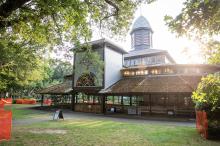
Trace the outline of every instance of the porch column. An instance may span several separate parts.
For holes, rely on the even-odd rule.
[[[43,106],[44,96],[44,94],[42,94],[41,99],[41,108]]]
[[[150,115],[152,113],[151,104],[151,94],[149,94],[149,103]]]
[[[71,105],[73,106],[71,108],[74,112],[75,110],[75,92],[72,93]]]
[[[102,96],[101,101],[101,111],[104,115],[106,112],[106,96]]]
[[[121,97],[121,104],[123,107],[123,96],[119,96]]]

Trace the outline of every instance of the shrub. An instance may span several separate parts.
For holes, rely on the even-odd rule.
[[[219,73],[217,74],[211,74],[206,77],[202,78],[201,82],[200,82],[196,91],[194,92],[193,93],[192,98],[196,105],[196,109],[199,110],[204,110],[209,113],[210,112],[216,112],[220,111],[220,75]]]
[[[192,98],[196,105],[196,110],[202,110],[206,111],[207,115],[208,123],[208,128],[209,138],[219,138],[220,136],[220,75],[219,73],[217,74],[213,74],[209,75],[206,77],[202,78],[202,80],[199,84],[197,90],[194,92],[193,93]]]

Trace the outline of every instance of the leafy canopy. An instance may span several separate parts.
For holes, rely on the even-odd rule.
[[[41,80],[47,73],[45,75],[43,68],[44,63],[42,60],[43,53],[48,52],[48,49],[52,50],[55,46],[64,47],[64,42],[66,42],[79,46],[80,42],[86,42],[90,40],[92,35],[92,27],[95,26],[101,28],[105,33],[119,35],[127,34],[126,33],[133,18],[133,15],[136,8],[141,2],[151,2],[152,0],[90,0],[15,0],[2,0],[0,3],[0,47],[1,51],[0,64],[0,91],[7,91],[13,87],[11,86],[23,86],[28,84],[28,82]],[[29,79],[28,75],[33,75]]]
[[[10,88],[14,88],[24,86],[28,84],[28,82],[33,81],[41,80],[43,76],[41,76],[43,71],[40,68],[41,61],[37,54],[34,50],[30,49],[24,44],[19,44],[11,42],[9,44],[8,40],[0,39],[0,87],[0,91],[2,91],[6,90]]]
[[[64,1],[62,0],[6,0],[0,2],[0,28],[2,32],[1,35],[5,32],[6,33],[14,36],[16,40],[24,40],[30,43],[34,43],[48,45],[48,44],[55,45],[63,43],[65,41],[70,41],[75,43],[83,40],[88,41],[91,37],[92,29],[91,31],[91,26],[95,25],[103,28],[104,29],[108,30],[108,33],[112,33],[120,35],[126,33],[133,17],[134,12],[136,8],[142,1],[136,0],[69,0]]]
[[[210,40],[209,42],[203,45],[204,46],[203,49],[204,47],[204,52],[208,60],[208,63],[213,64],[220,64],[220,42],[215,40]]]
[[[200,35],[210,35],[210,36],[219,34],[220,32],[220,1],[218,0],[185,0],[187,1],[183,3],[184,7],[179,15],[174,18],[170,16],[165,16],[165,19],[166,23],[173,32],[177,32],[180,36],[185,35],[191,36],[195,35],[199,36]]]
[[[215,64],[219,64],[220,62],[220,44],[219,40],[216,40],[216,36],[220,36],[220,1],[218,0],[186,0],[183,5],[184,5],[183,9],[182,9],[181,13],[174,18],[170,16],[165,16],[165,19],[166,23],[172,32],[176,32],[179,36],[183,36],[184,35],[195,39],[200,40],[201,44],[203,44],[201,47],[204,51],[206,57],[208,57],[208,63]]]

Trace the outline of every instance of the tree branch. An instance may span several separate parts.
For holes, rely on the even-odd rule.
[[[3,19],[9,17],[12,13],[14,11],[18,9],[19,8],[20,8],[26,3],[32,0],[6,0],[5,3],[1,4],[0,7],[0,19]]]

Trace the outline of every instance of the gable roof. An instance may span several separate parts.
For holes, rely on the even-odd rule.
[[[170,92],[177,93],[190,93],[196,89],[198,84],[200,81],[202,76],[197,76],[169,75],[159,75],[155,76],[154,74],[154,76],[134,77],[124,78],[120,80],[116,83],[108,88],[100,91],[100,93],[107,94],[122,94],[149,93],[172,93]]]
[[[101,45],[106,44],[106,46],[107,46],[114,50],[123,54],[129,53],[122,48],[122,47],[110,40],[105,38],[103,38],[98,40],[88,42],[88,44],[93,46],[94,45]]]
[[[55,85],[50,86],[41,90],[36,93],[41,94],[58,94],[56,95],[63,94],[67,94],[71,93],[72,89],[72,81],[66,81],[66,82]]]

